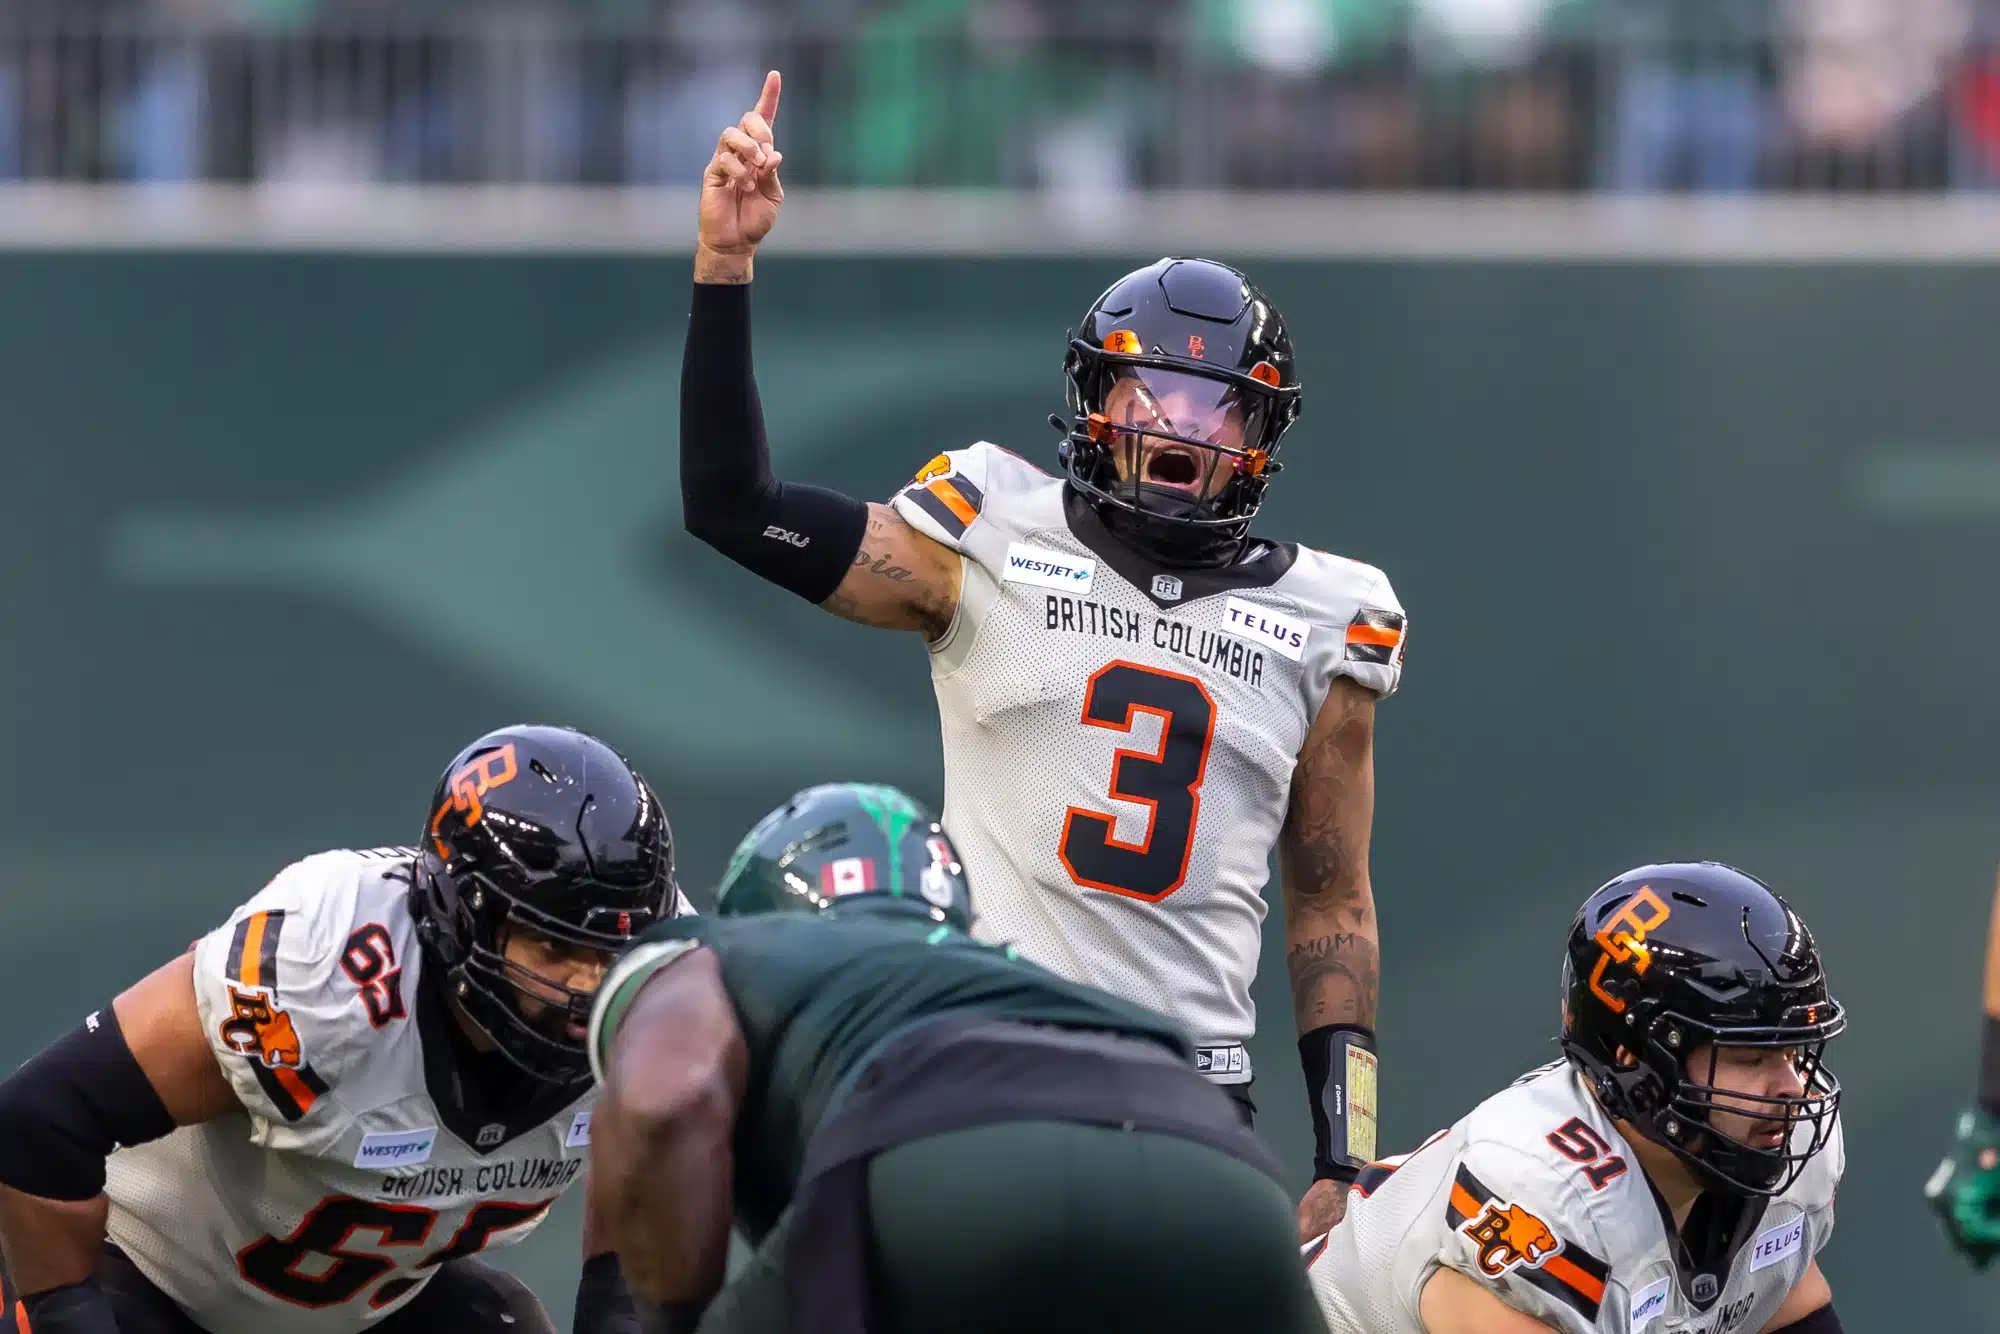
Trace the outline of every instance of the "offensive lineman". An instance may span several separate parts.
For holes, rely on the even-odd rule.
[[[1844,1011],[1828,994],[1820,955],[1803,920],[1762,882],[1721,864],[1705,862],[1642,866],[1603,886],[1586,901],[1569,933],[1564,972],[1563,1060],[1531,1073],[1416,1150],[1365,1168],[1344,1223],[1308,1249],[1313,1284],[1333,1334],[1531,1334],[1540,1331],[1677,1334],[1840,1334],[1817,1254],[1830,1236],[1844,1159],[1837,1083],[1821,1064],[1825,1044],[1845,1027]]]
[[[569,729],[519,725],[488,734],[460,753],[438,783],[420,847],[322,853],[291,865],[190,950],[134,985],[0,1085],[0,1241],[35,1334],[265,1334],[274,1331],[530,1334],[551,1329],[547,1313],[519,1282],[473,1258],[483,1249],[521,1241],[584,1169],[594,1094],[584,1040],[588,1008],[612,954],[637,930],[678,910],[670,829],[647,783],[604,743]],[[586,1334],[632,1315],[613,1254],[586,1232],[577,1330]]]
[[[717,896],[717,916],[661,923],[636,944],[603,985],[591,1021],[591,1053],[604,1079],[589,1193],[655,1331],[1004,1334],[1143,1329],[1152,1334],[1324,1334],[1296,1252],[1293,1212],[1274,1168],[1228,1098],[1195,1071],[1191,1042],[1168,1018],[1058,976],[968,934],[973,911],[957,850],[927,811],[893,788],[838,783],[805,790],[766,817],[740,844]],[[732,1218],[761,1248],[718,1303]]]
[[[888,506],[773,478],[751,363],[749,287],[757,245],[773,226],[783,194],[772,132],[781,81],[771,72],[755,109],[722,134],[704,179],[681,397],[681,480],[687,530],[755,573],[851,621],[925,636],[945,741],[946,815],[981,883],[982,934],[1010,941],[1047,968],[1174,1016],[1194,1034],[1202,1067],[1249,1113],[1251,1002],[1271,850],[1279,850],[1291,987],[1315,1129],[1315,1182],[1298,1210],[1302,1237],[1338,1219],[1347,1182],[1374,1153],[1378,945],[1369,873],[1375,701],[1398,686],[1405,616],[1380,570],[1304,547],[1260,541],[1249,533],[1301,400],[1293,352],[1280,312],[1237,271],[1202,259],[1164,260],[1124,277],[1094,303],[1065,358],[1071,412],[1058,478],[987,442],[936,456]]]

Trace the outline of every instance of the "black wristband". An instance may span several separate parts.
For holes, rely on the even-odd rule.
[[[26,1327],[38,1334],[118,1334],[116,1319],[107,1294],[94,1277],[80,1282],[21,1296],[20,1302],[27,1319]]]
[[[1376,1077],[1376,1039],[1372,1028],[1338,1024],[1319,1027],[1299,1037],[1299,1049],[1311,1108],[1314,1134],[1314,1179],[1351,1183],[1375,1154]]]
[[[782,482],[772,475],[763,417],[752,368],[749,284],[695,284],[684,355],[680,404],[680,473],[685,527],[690,533],[755,574],[817,604],[830,597],[851,569],[866,530],[869,510],[863,502],[830,490]]]
[[[1987,1014],[1983,1019],[1981,1064],[1977,1098],[1981,1107],[1996,1117],[2000,1117],[2000,1020]]]
[[[707,1302],[681,1302],[677,1303],[642,1303],[639,1308],[641,1334],[693,1334],[708,1306]]]
[[[166,1136],[175,1128],[171,1117],[129,1048],[112,1008],[108,1004],[20,1067],[0,1085],[0,1182],[26,1194],[61,1201],[86,1201],[103,1192],[106,1159],[118,1145],[133,1146]]]
[[[1781,1327],[1771,1334],[1844,1334],[1840,1320],[1831,1303],[1813,1310],[1799,1320]]]
[[[587,1258],[581,1268],[573,1316],[573,1334],[640,1334],[641,1326],[636,1305],[623,1279],[617,1252],[604,1252]]]

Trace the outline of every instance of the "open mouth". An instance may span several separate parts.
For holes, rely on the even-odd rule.
[[[1200,462],[1191,450],[1169,448],[1156,451],[1147,456],[1144,467],[1144,478],[1148,483],[1191,491],[1200,483],[1202,470]]]
[[[588,1022],[582,1020],[570,1019],[565,1026],[565,1031],[568,1038],[575,1041],[582,1041],[588,1038]]]

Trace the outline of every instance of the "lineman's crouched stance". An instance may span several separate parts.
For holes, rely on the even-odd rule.
[[[514,727],[482,737],[453,761],[427,810],[422,847],[322,853],[291,865],[191,950],[138,983],[0,1085],[0,1218],[9,1267],[35,1334],[531,1334],[552,1329],[539,1301],[516,1281],[473,1257],[523,1238],[584,1171],[594,1094],[583,1040],[589,1004],[614,950],[677,903],[669,827],[647,784],[602,742],[564,728]],[[630,1305],[607,1247],[579,1288],[578,1309],[631,1319]]]
[[[1344,1222],[1309,1250],[1313,1283],[1334,1334],[1534,1334],[1539,1331],[1675,1334],[1839,1334],[1829,1287],[1814,1258],[1828,1239],[1844,1160],[1836,1083],[1822,1065],[1823,1046],[1845,1027],[1844,1011],[1829,996],[1813,936],[1791,908],[1755,878],[1712,862],[1643,866],[1605,885],[1585,903],[1570,932],[1564,979],[1564,1060],[1529,1074],[1417,1149],[1362,1170]]]
[[[1291,1334],[1322,1329],[1299,1265],[1291,1202],[1228,1097],[1194,1071],[1192,1043],[1170,1020],[975,941],[958,851],[929,815],[893,789],[837,785],[808,790],[768,817],[741,844],[718,896],[718,917],[664,923],[648,932],[606,981],[592,1018],[592,1052],[604,1079],[593,1144],[592,1211],[606,1224],[634,1291],[664,1330],[1043,1332],[1079,1329]],[[717,1305],[732,1218],[763,1248]]]

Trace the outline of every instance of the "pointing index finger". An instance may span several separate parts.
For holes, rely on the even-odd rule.
[[[774,125],[778,109],[782,87],[782,79],[779,71],[773,70],[766,75],[758,100],[754,109],[768,127]]]

